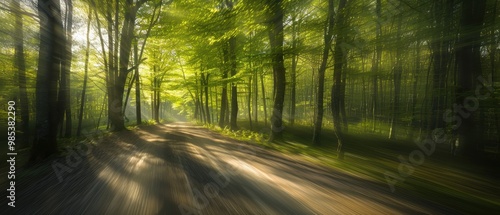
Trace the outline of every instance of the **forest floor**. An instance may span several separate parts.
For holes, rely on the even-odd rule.
[[[473,161],[457,156],[452,156],[449,151],[449,141],[437,144],[434,151],[428,155],[419,146],[426,141],[420,140],[408,141],[409,131],[400,130],[398,140],[389,140],[381,129],[369,133],[364,126],[351,124],[349,132],[345,137],[344,146],[346,152],[344,160],[338,161],[336,151],[337,141],[332,130],[328,128],[324,128],[321,136],[322,144],[317,145],[311,144],[312,136],[312,127],[303,125],[286,126],[284,141],[277,143],[264,141],[268,132],[267,126],[253,123],[252,130],[248,121],[242,121],[238,123],[241,127],[239,131],[233,132],[226,129],[210,128],[226,136],[254,143],[269,150],[276,151],[300,159],[357,177],[378,183],[384,183],[387,189],[392,189],[388,182],[393,182],[394,193],[410,192],[415,196],[445,205],[467,214],[484,214],[500,210],[500,161],[497,154],[486,154],[486,159]],[[424,157],[415,156],[420,153]],[[257,135],[264,133],[264,137]]]
[[[229,138],[205,128],[187,123],[172,123],[164,125],[142,126],[132,130],[103,135],[95,144],[87,144],[83,147],[71,149],[64,155],[53,160],[28,168],[19,168],[18,173],[19,177],[16,181],[16,208],[7,208],[3,214],[68,214],[72,213],[85,214],[413,214],[417,213],[432,214],[460,214],[461,211],[417,195],[412,190],[400,189],[396,192],[391,192],[385,184],[307,161],[298,156],[286,154],[242,141]],[[7,207],[6,197],[0,203],[2,208]]]

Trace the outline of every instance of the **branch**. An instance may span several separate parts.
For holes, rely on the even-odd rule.
[[[135,70],[139,65],[140,67],[140,64],[144,62],[147,58],[144,58],[140,60],[137,65],[135,65],[127,70],[127,73],[132,72],[130,71]]]

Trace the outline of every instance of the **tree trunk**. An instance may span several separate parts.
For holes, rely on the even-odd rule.
[[[322,59],[320,67],[318,71],[318,87],[316,101],[316,109],[315,113],[316,115],[314,123],[314,127],[313,138],[312,140],[313,144],[320,144],[321,142],[320,138],[322,127],[323,114],[324,108],[323,110],[324,91],[325,73],[328,61],[329,53],[332,43],[332,39],[333,33],[335,12],[334,9],[334,0],[328,0],[328,17],[325,25],[324,32],[324,43]]]
[[[58,82],[61,65],[61,59],[64,52],[64,40],[63,29],[60,11],[60,2],[57,0],[38,0],[38,12],[40,24],[40,42],[38,68],[36,82],[36,132],[30,159],[31,163],[44,159],[57,151],[57,138],[56,138],[58,123],[58,106],[57,102]]]
[[[376,118],[378,110],[377,100],[378,92],[378,87],[377,83],[379,70],[379,66],[381,61],[382,53],[382,44],[381,39],[382,35],[381,20],[382,19],[381,14],[381,0],[376,0],[376,18],[377,16],[376,25],[376,48],[371,70],[372,70],[372,103],[372,131],[374,132],[376,128]]]
[[[453,9],[454,5],[453,0],[447,0],[445,1],[435,1],[433,14],[435,22],[435,30],[437,33],[434,37],[433,43],[431,41],[433,64],[433,70],[434,74],[433,79],[432,107],[431,118],[428,127],[428,135],[436,128],[444,128],[444,122],[442,119],[446,97],[445,90],[446,78],[448,71],[448,62],[450,59],[451,39],[448,35],[451,30]]]
[[[270,45],[271,51],[275,88],[273,110],[271,120],[271,134],[270,139],[271,141],[283,139],[283,132],[284,128],[282,119],[285,94],[285,88],[286,80],[284,62],[283,44],[284,40],[283,29],[283,25],[284,13],[282,7],[282,0],[268,0],[267,3],[270,11],[269,30]]]
[[[417,99],[418,91],[417,93],[418,87],[418,81],[421,68],[421,64],[420,51],[420,47],[421,41],[417,39],[416,46],[416,56],[415,69],[413,75],[413,89],[411,101],[411,113],[412,113],[410,129],[410,139],[413,139],[414,135],[414,131],[417,125],[417,120],[416,109]]]
[[[72,0],[66,0],[67,9],[66,14],[67,12],[66,33],[67,37],[66,42],[66,58],[64,61],[64,69],[63,73],[66,73],[65,78],[66,86],[64,97],[65,95],[65,116],[66,120],[65,137],[67,138],[71,137],[72,129],[72,125],[71,102],[71,97],[70,90],[71,88],[70,75],[72,59],[72,37],[73,15],[73,5]]]
[[[125,130],[123,108],[123,98],[126,81],[129,70],[128,68],[130,59],[131,47],[133,39],[133,33],[135,25],[136,15],[138,10],[147,0],[140,0],[134,3],[133,1],[127,0],[124,6],[124,17],[120,35],[121,37],[119,41],[115,38],[115,42],[119,43],[119,55],[118,70],[116,74],[112,74],[114,80],[111,80],[112,87],[108,93],[108,97],[111,110],[108,110],[109,116],[111,123],[111,131],[118,131]],[[115,15],[115,21],[117,21],[119,3],[116,4],[117,9]],[[116,31],[115,37],[118,37],[118,32]],[[117,52],[117,46],[115,46],[115,52]],[[117,29],[118,25],[114,28]]]
[[[251,110],[252,104],[252,83],[253,75],[250,75],[248,79],[248,97],[247,104],[248,116],[250,128],[251,131],[253,129],[252,114]]]
[[[154,105],[155,113],[155,117],[154,119],[156,123],[160,123],[160,109],[161,97],[160,84],[160,80],[156,79],[155,90],[155,107]]]
[[[457,76],[456,104],[464,104],[474,94],[476,77],[481,74],[481,30],[483,26],[483,22],[485,13],[485,4],[486,0],[464,0],[462,7],[461,22],[460,20],[461,31],[459,40],[457,46],[456,57],[458,78]],[[469,110],[468,117],[461,117],[461,124],[457,124],[460,144],[463,147],[460,154],[470,158],[480,158],[481,152],[484,150],[482,146],[482,141],[476,136],[474,126],[474,112]]]
[[[296,109],[296,88],[297,74],[296,74],[298,59],[299,56],[297,48],[298,44],[298,36],[299,32],[298,21],[295,14],[294,14],[292,18],[292,57],[291,55],[292,60],[291,65],[291,92],[290,113],[290,125],[294,125],[295,121]]]
[[[223,83],[221,95],[221,107],[220,112],[219,127],[224,128],[226,125],[226,112],[228,112],[227,108],[228,104],[227,89],[227,85],[226,80],[228,76],[229,70],[229,47],[228,43],[223,43],[222,45],[223,57],[223,70],[222,79]]]
[[[60,114],[58,117],[60,129],[60,135],[66,137],[71,137],[71,126],[70,97],[69,93],[70,89],[70,70],[72,54],[71,49],[71,43],[72,37],[71,33],[72,23],[72,5],[71,0],[69,0],[67,4],[66,13],[66,20],[63,34],[65,34],[64,41],[64,53],[61,57],[62,62],[60,76],[59,84],[58,103],[58,113]],[[63,130],[65,132],[63,135]]]
[[[334,132],[337,138],[338,144],[337,149],[337,153],[338,159],[342,160],[344,157],[344,148],[343,144],[344,142],[340,112],[342,108],[341,105],[341,96],[343,96],[341,92],[342,84],[342,71],[344,64],[344,52],[342,49],[342,45],[344,42],[344,36],[342,30],[345,25],[345,12],[346,0],[340,0],[339,5],[337,17],[337,23],[335,26],[336,41],[333,54],[334,58],[334,67],[333,84],[331,92],[331,107],[333,119],[334,128]]]
[[[264,75],[262,72],[260,75],[261,86],[262,96],[263,103],[264,117],[264,126],[267,126],[267,106],[265,88],[264,79]]]
[[[17,70],[19,91],[20,100],[20,104],[21,116],[21,130],[23,134],[21,137],[20,148],[28,147],[29,143],[30,132],[29,125],[30,121],[29,116],[29,104],[26,85],[26,65],[24,51],[24,39],[23,22],[23,18],[21,12],[20,4],[18,0],[11,0],[12,10],[14,11],[15,21],[15,33],[13,37],[15,45],[15,58],[14,65]]]
[[[209,87],[208,89],[209,74],[206,74],[204,78],[203,77],[203,72],[202,75],[202,79],[204,79],[203,86],[204,86],[205,100],[206,118],[207,123],[210,124],[211,124],[211,120],[209,106],[209,94],[208,96]]]
[[[237,122],[238,110],[238,100],[237,85],[235,82],[231,83],[231,109],[230,124],[231,130],[238,130]],[[229,53],[230,59],[229,57],[230,65],[231,77],[235,76],[237,72],[236,50],[236,38],[237,37],[233,36],[229,39]]]
[[[141,90],[140,87],[139,70],[139,66],[138,45],[139,44],[135,43],[134,50],[134,59],[135,71],[134,75],[135,81],[135,87],[136,107],[136,124],[138,125],[142,124],[141,102],[141,98],[140,94]]]
[[[253,112],[254,116],[253,118],[256,125],[258,125],[258,114],[259,110],[258,103],[258,75],[256,70],[254,71],[253,72],[253,96],[254,94],[253,101]]]
[[[346,81],[347,73],[346,75],[347,61],[346,59],[347,53],[344,53],[342,57],[343,57],[342,60],[344,61],[343,66],[343,71],[341,84],[340,91],[340,98],[339,96],[340,102],[339,100],[340,115],[342,123],[342,131],[343,133],[347,133],[348,131],[348,125],[345,101]]]
[[[84,77],[83,86],[80,103],[80,107],[78,119],[77,136],[79,137],[81,134],[81,128],[85,103],[86,90],[87,86],[88,74],[89,54],[90,42],[90,26],[92,17],[91,12],[91,6],[89,6],[89,11],[87,23],[86,45],[85,55],[84,72]]]
[[[401,7],[401,3],[399,3],[398,10],[399,10],[399,14],[397,17],[398,20],[397,35],[396,65],[393,72],[394,94],[394,99],[392,111],[391,121],[389,135],[389,139],[395,139],[395,136],[397,125],[395,125],[395,121],[399,119],[399,107],[401,82],[401,78],[403,70],[402,61],[402,49],[403,49],[401,41],[402,14],[400,7]]]
[[[492,88],[495,88],[495,83],[494,85],[496,78],[496,68],[495,64],[496,54],[496,44],[498,44],[498,42],[495,36],[495,29],[491,27],[490,34],[490,63],[492,80],[491,85]],[[500,110],[498,106],[494,109],[494,114],[497,136],[497,140],[500,144]],[[497,10],[498,0],[496,0],[493,9],[492,24],[490,25],[495,26],[497,14]],[[493,94],[492,98],[493,100],[498,99]]]

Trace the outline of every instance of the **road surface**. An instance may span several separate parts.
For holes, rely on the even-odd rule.
[[[68,150],[67,155],[47,165],[45,176],[18,182],[16,188],[16,208],[8,208],[5,214],[205,214],[354,214],[444,214],[452,211],[436,204],[405,194],[403,190],[392,194],[385,184],[373,182],[313,164],[225,137],[201,127],[186,123],[173,123],[171,124],[142,127],[136,130],[116,133],[103,137],[97,146],[84,145],[78,149]],[[2,200],[2,208],[6,206],[6,201]]]

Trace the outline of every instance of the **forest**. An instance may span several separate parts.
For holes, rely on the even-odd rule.
[[[17,152],[18,174],[30,181],[35,169],[45,169],[63,181],[60,173],[71,175],[72,169],[92,169],[93,159],[86,154],[88,164],[68,170],[53,164],[69,154],[68,149],[84,142],[92,142],[92,157],[102,142],[138,138],[128,143],[157,158],[163,156],[163,162],[178,162],[188,172],[200,172],[204,162],[184,161],[194,151],[219,157],[203,140],[189,142],[185,152],[174,146],[161,146],[157,155],[147,144],[156,143],[141,132],[167,139],[164,144],[191,141],[202,128],[209,141],[228,138],[232,141],[253,144],[258,154],[277,153],[298,157],[321,167],[330,168],[377,183],[391,195],[398,192],[415,192],[418,197],[448,198],[445,210],[433,205],[430,213],[483,212],[500,207],[500,92],[500,7],[497,0],[142,0],[1,0],[0,8],[0,124],[6,144],[0,150],[3,154]],[[246,214],[261,213],[216,208],[224,203],[208,203],[206,207],[200,207],[199,198],[194,206],[171,206],[183,214]],[[329,208],[308,211],[292,210],[300,214],[341,214],[356,211],[353,202],[348,210],[332,212]],[[162,214],[175,210],[166,205],[158,211],[149,210],[129,214]],[[231,193],[214,178],[218,184],[218,198]],[[261,214],[291,214],[283,210],[265,211]],[[197,177],[186,173],[192,186]],[[8,163],[3,163],[0,172],[8,172]],[[269,207],[282,207],[275,199]],[[107,155],[121,157],[121,150]],[[160,153],[174,154],[178,161]],[[407,208],[402,211],[430,212]],[[258,192],[252,198],[263,198]],[[68,212],[61,208],[56,213]]]

